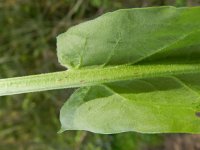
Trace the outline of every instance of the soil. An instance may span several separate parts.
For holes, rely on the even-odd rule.
[[[176,135],[172,135],[166,136],[164,147],[163,149],[166,150],[200,150],[200,135],[183,134],[174,134]]]

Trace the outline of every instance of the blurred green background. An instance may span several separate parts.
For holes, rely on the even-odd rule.
[[[0,0],[0,78],[5,78],[63,70],[66,69],[59,65],[56,54],[56,36],[65,31],[71,26],[96,17],[106,12],[122,8],[146,7],[150,6],[171,5],[179,7],[182,6],[195,6],[200,5],[200,0],[117,0],[113,1],[107,0]],[[165,149],[176,150],[187,148],[187,150],[200,149],[198,142],[200,139],[199,135],[175,134],[159,134],[153,135],[141,134],[132,132],[113,135],[103,135],[80,131],[69,131],[62,134],[56,134],[60,127],[59,118],[59,111],[62,105],[67,99],[73,91],[73,89],[62,90],[25,94],[4,97],[0,97],[0,150],[161,150]]]

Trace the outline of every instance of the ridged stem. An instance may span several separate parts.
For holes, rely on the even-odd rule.
[[[102,68],[98,68],[71,70],[64,71],[44,74],[27,76],[23,77],[19,77],[4,79],[0,79],[0,96],[17,94],[24,93],[42,91],[57,89],[71,88],[74,87],[90,86],[98,84],[106,83],[110,82],[126,80],[142,78],[158,77],[167,76],[200,72],[200,64],[176,64],[174,65],[156,65],[124,66],[108,67]]]

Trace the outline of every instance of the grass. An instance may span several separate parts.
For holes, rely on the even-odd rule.
[[[173,5],[177,6],[196,5],[200,4],[199,0],[188,1],[184,0],[137,0],[133,1],[129,0],[118,0],[114,1],[104,0],[46,0],[40,1],[34,0],[30,1],[20,0],[4,0],[0,2],[0,78],[4,78],[11,77],[56,71],[65,70],[65,68],[61,67],[58,63],[56,55],[56,36],[65,31],[71,26],[96,17],[105,12],[115,10],[120,8],[153,6],[164,5]],[[3,150],[51,150],[109,150],[116,149],[114,150],[153,149],[162,147],[164,135],[149,135],[133,133],[133,132],[114,135],[102,135],[81,131],[71,131],[60,134],[56,134],[60,127],[59,118],[59,112],[60,108],[64,102],[72,93],[73,89],[68,90],[62,90],[46,92],[25,94],[4,97],[0,97],[0,149]]]

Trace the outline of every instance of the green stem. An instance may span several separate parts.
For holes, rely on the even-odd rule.
[[[28,76],[4,79],[0,79],[0,96],[32,92],[49,90],[58,89],[70,88],[74,87],[89,86],[104,83],[118,81],[134,79],[143,78],[156,77],[169,76],[173,75],[191,73],[200,72],[200,64],[176,64],[174,65],[158,65],[124,66],[118,66],[114,67],[98,68],[71,70],[59,72]]]

